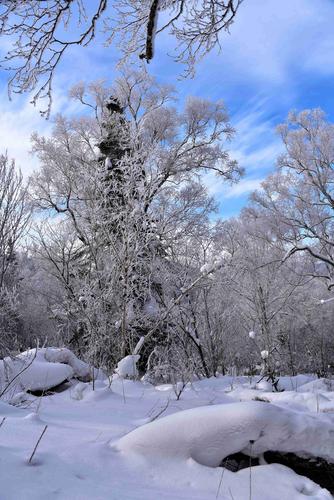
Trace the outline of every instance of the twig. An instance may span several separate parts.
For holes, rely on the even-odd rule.
[[[254,444],[254,440],[250,440],[250,448],[249,465],[249,500],[252,500],[252,454],[252,445]]]
[[[38,343],[35,349],[35,352],[30,362],[19,372],[11,379],[5,387],[0,394],[0,398],[6,393],[8,389],[14,381],[15,380],[25,371],[31,366],[37,355],[38,345]]]
[[[220,490],[223,480],[224,474],[226,469],[225,468],[225,467],[224,465],[223,468],[220,480],[217,491],[216,496],[216,498],[217,500],[220,492]],[[228,463],[228,457],[225,461],[225,465]]]
[[[122,381],[122,387],[123,401],[125,405],[126,403],[126,399],[125,395],[124,382],[123,378],[121,379]]]
[[[31,463],[32,460],[39,444],[42,438],[48,427],[46,424],[38,440],[30,457],[28,463]]]
[[[159,416],[165,412],[169,405],[170,400],[169,397],[166,404],[152,419],[151,417],[150,422],[152,422],[158,418]]]
[[[229,492],[232,500],[234,500],[234,499],[230,486],[229,488]]]
[[[3,418],[0,424],[0,427],[3,425],[6,419],[6,417],[3,417]]]

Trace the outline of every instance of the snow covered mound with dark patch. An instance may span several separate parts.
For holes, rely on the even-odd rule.
[[[45,391],[52,388],[73,377],[83,381],[89,381],[91,378],[91,369],[88,364],[78,359],[69,349],[61,348],[47,347],[49,348],[31,349],[21,353],[13,358],[8,357],[0,361],[0,392],[4,391],[7,386],[11,393],[22,391]]]
[[[260,456],[266,451],[272,450],[284,452],[292,452],[300,456],[320,457],[334,463],[334,430],[332,421],[318,420],[314,415],[305,415],[269,404],[258,402],[248,402],[223,405],[214,405],[191,409],[152,422],[133,431],[121,439],[116,445],[116,449],[125,452],[136,453],[148,456],[179,457],[187,459],[191,458],[200,464],[212,467],[218,467],[225,457],[237,452],[242,452],[255,456]]]

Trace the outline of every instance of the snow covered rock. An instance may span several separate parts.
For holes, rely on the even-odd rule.
[[[136,429],[119,440],[115,445],[116,449],[125,453],[144,455],[148,458],[153,458],[157,456],[168,457],[181,457],[186,460],[192,459],[200,464],[211,467],[218,467],[225,457],[240,451],[253,456],[259,456],[266,451],[272,450],[284,452],[292,452],[301,456],[320,457],[328,461],[334,462],[334,430],[333,423],[325,418],[320,419],[308,414],[300,413],[278,407],[272,404],[257,402],[248,402],[223,405],[215,405],[186,410],[160,419]]]

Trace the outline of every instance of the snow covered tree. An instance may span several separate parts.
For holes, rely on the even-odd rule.
[[[326,120],[324,114],[320,109],[304,111],[298,114],[290,113],[287,122],[278,129],[284,144],[286,151],[278,160],[278,171],[269,177],[262,185],[262,189],[253,195],[253,200],[257,207],[261,207],[263,216],[271,226],[278,240],[285,242],[286,258],[298,252],[302,252],[310,257],[310,263],[307,267],[306,272],[313,276],[323,277],[327,282],[330,289],[333,285],[334,259],[334,242],[333,238],[334,220],[333,214],[334,202],[334,171],[333,167],[334,147],[334,125]]]
[[[96,85],[90,88],[94,95],[90,98],[84,86],[80,84],[72,92],[73,96],[94,109],[94,117],[69,120],[58,116],[53,136],[49,139],[34,137],[34,149],[41,161],[41,171],[34,176],[35,199],[39,208],[59,214],[72,249],[64,273],[63,264],[54,265],[61,281],[67,279],[74,291],[73,296],[77,325],[80,317],[86,319],[84,336],[89,343],[94,338],[102,352],[106,347],[107,339],[115,339],[112,349],[116,358],[132,351],[140,336],[144,335],[158,319],[161,312],[167,310],[179,286],[170,276],[180,273],[180,264],[175,263],[174,254],[177,242],[205,222],[214,205],[199,182],[199,175],[206,171],[215,171],[223,180],[236,181],[241,172],[235,161],[230,158],[223,144],[233,135],[223,103],[214,103],[201,99],[188,99],[184,111],[178,112],[168,104],[173,96],[170,88],[159,86],[146,73],[130,73],[122,76],[108,92],[114,98],[106,98],[106,91]],[[64,251],[61,245],[57,251],[58,259],[50,258],[56,263],[63,260]],[[43,250],[48,251],[59,231],[50,228],[55,233]],[[168,326],[166,318],[157,330],[157,335]],[[104,318],[103,326],[96,323],[97,317],[99,322]]]

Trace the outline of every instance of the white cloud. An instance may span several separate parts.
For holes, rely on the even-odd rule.
[[[333,49],[334,45],[334,32],[332,26],[334,14],[334,2],[327,0],[288,0],[252,0],[241,5],[234,24],[231,28],[231,35],[222,35],[222,53],[220,57],[223,77],[229,79],[231,74],[242,79],[245,74],[249,77],[264,82],[270,81],[276,84],[281,84],[286,81],[294,78],[294,72],[304,69],[311,71],[321,66],[323,72],[332,73],[334,69]],[[212,54],[203,65],[217,65],[217,56]]]
[[[264,177],[258,178],[245,178],[235,184],[230,185],[226,183],[223,179],[219,179],[214,173],[210,173],[203,176],[203,181],[207,188],[210,195],[215,196],[219,196],[220,199],[228,199],[237,198],[245,195],[250,193],[255,190],[260,188],[261,183],[264,181]]]
[[[41,118],[37,110],[29,103],[29,99],[17,98],[17,102],[9,102],[5,93],[3,93],[0,100],[0,153],[8,152],[8,156],[15,159],[17,164],[21,169],[25,176],[29,175],[37,166],[37,161],[29,153],[31,148],[30,141],[31,134],[34,130],[42,134],[49,134],[51,127],[51,123]]]
[[[7,92],[3,91],[0,95],[0,154],[7,151],[10,158],[14,158],[18,167],[22,170],[23,175],[27,178],[38,166],[38,160],[30,153],[31,149],[31,144],[30,139],[33,132],[37,133],[44,136],[50,135],[53,125],[53,120],[47,120],[40,116],[39,110],[30,103],[31,98],[27,95],[14,95],[12,101],[9,101]],[[65,93],[58,88],[54,91],[53,100],[53,116],[65,109],[67,113],[75,112],[78,108],[78,104],[69,102]]]
[[[228,199],[235,198],[249,194],[253,191],[260,188],[261,184],[264,180],[263,177],[259,179],[243,179],[237,184],[225,188],[222,194],[223,198]]]

